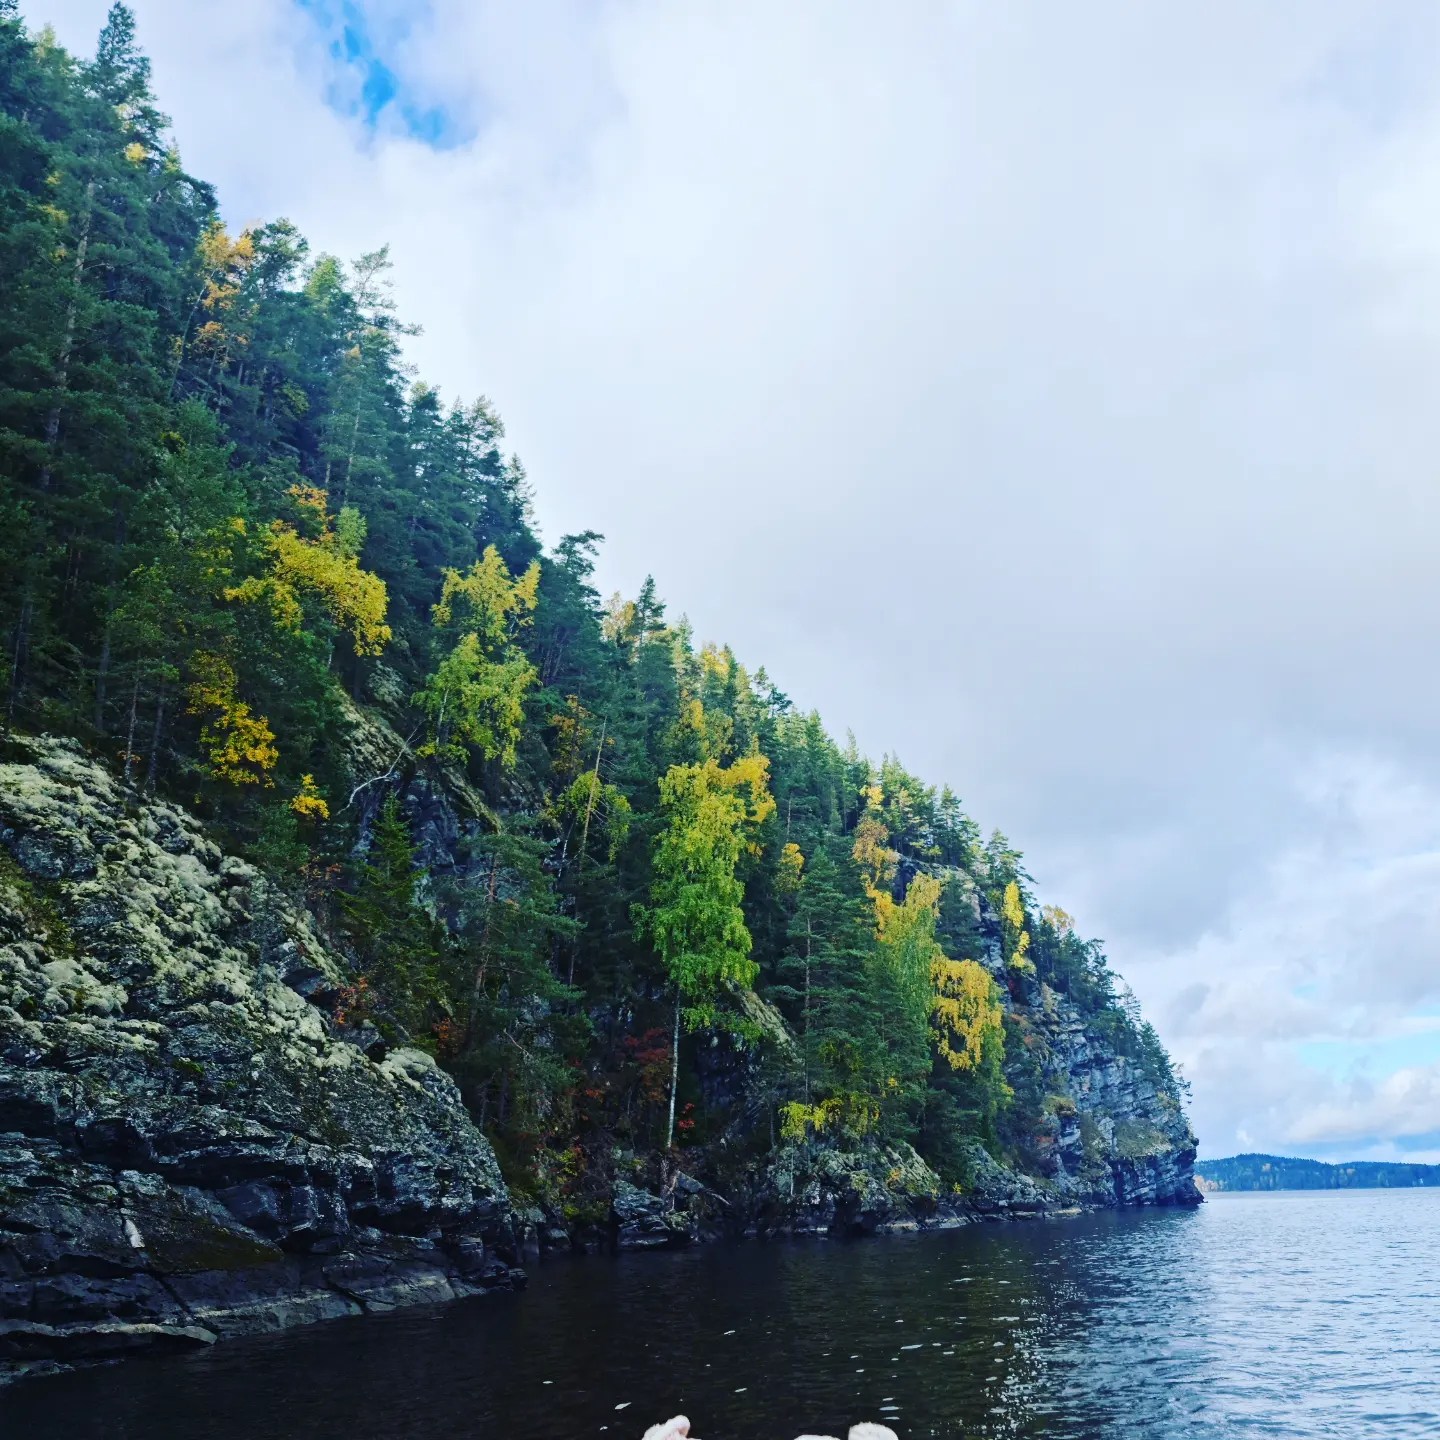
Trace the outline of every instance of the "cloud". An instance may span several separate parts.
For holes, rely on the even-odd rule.
[[[414,359],[449,394],[490,393],[534,479],[547,535],[593,526],[608,535],[602,581],[632,591],[650,570],[670,603],[874,752],[891,748],[1019,842],[1042,889],[1100,935],[1192,1072],[1206,1147],[1224,1151],[1239,1127],[1269,1148],[1295,1144],[1317,1103],[1350,1105],[1346,1064],[1301,1047],[1334,1044],[1391,1073],[1415,1066],[1390,1046],[1433,997],[1435,842],[1424,810],[1440,789],[1440,670],[1429,663],[1440,600],[1440,406],[1440,12],[1407,0],[1156,7],[1109,0],[1083,7],[741,1],[719,8],[636,0],[527,4],[256,0],[223,13],[185,0],[138,0],[139,25],[190,167],[218,183],[234,221],[289,213],[319,246],[350,256],[390,240],[404,309],[426,327]],[[76,48],[88,48],[105,6],[88,0],[25,0]]]
[[[1330,753],[1316,758],[1295,776],[1296,805],[1304,833],[1258,871],[1219,924],[1179,948],[1132,953],[1129,972],[1196,1087],[1195,1121],[1211,1153],[1240,1148],[1318,1151],[1390,1142],[1402,1149],[1434,1145],[1440,1126],[1440,867],[1440,793],[1370,755]]]
[[[1287,1138],[1298,1145],[1358,1143],[1372,1146],[1377,1141],[1400,1142],[1397,1153],[1408,1155],[1417,1150],[1433,1150],[1440,1142],[1440,1064],[1399,1069],[1378,1083],[1355,1081],[1341,1093],[1304,1109],[1289,1127]]]

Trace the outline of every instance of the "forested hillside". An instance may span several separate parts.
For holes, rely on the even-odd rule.
[[[706,1154],[723,1143],[761,1157],[783,1146],[911,1143],[947,1185],[962,1190],[974,1176],[974,1141],[1005,1165],[1044,1178],[1067,1143],[1091,1167],[1167,1145],[1149,1120],[1098,1124],[1056,1076],[1061,1019],[1138,1082],[1184,1134],[1180,1085],[1153,1030],[1068,915],[1038,902],[1019,855],[998,831],[985,838],[952,792],[838,742],[764,672],[694,633],[647,581],[633,598],[601,598],[591,580],[601,536],[589,531],[543,545],[531,520],[528,479],[487,399],[452,397],[411,375],[382,250],[350,260],[313,252],[285,219],[232,233],[208,184],[188,174],[156,103],[126,8],[114,6],[92,62],[71,57],[0,0],[0,612],[4,722],[14,735],[63,734],[105,761],[136,802],[173,800],[287,892],[349,966],[345,984],[319,996],[327,1024],[379,1055],[404,1045],[431,1052],[495,1147],[511,1190],[582,1219],[621,1155]]]
[[[1440,1165],[1364,1161],[1336,1164],[1299,1158],[1252,1153],[1195,1163],[1197,1182],[1206,1191],[1296,1190],[1440,1186]]]

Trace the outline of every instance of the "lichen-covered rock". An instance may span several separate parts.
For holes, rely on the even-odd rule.
[[[667,1204],[664,1198],[643,1190],[623,1180],[616,1180],[612,1189],[611,1222],[616,1248],[624,1250],[663,1248],[689,1244],[698,1237],[694,1221],[681,1210]]]
[[[938,1177],[909,1145],[862,1142],[841,1149],[826,1142],[782,1144],[769,1158],[748,1197],[748,1230],[761,1235],[855,1235],[912,1230],[955,1221],[943,1212],[943,1187]]]
[[[311,919],[241,859],[223,853],[181,809],[139,799],[67,741],[9,742],[9,763],[0,764],[0,1375],[152,1346],[205,1343],[214,1337],[423,1302],[518,1283],[506,1190],[489,1146],[469,1120],[453,1082],[419,1050],[366,1053],[335,1033],[328,1012],[346,977]]]
[[[1157,1084],[1138,1060],[1118,1053],[1090,1026],[1069,999],[1039,984],[1029,1003],[1018,1007],[1052,1098],[1046,1131],[1036,1137],[1039,1173],[1063,1203],[1107,1206],[1194,1204],[1200,1199],[1194,1184],[1195,1138],[1176,1094]]]
[[[1039,1214],[1062,1208],[1066,1202],[1062,1192],[1040,1185],[1034,1178],[997,1163],[979,1142],[969,1141],[965,1147],[966,1182],[950,1202],[953,1209],[961,1202],[966,1210],[982,1218],[1018,1217]]]

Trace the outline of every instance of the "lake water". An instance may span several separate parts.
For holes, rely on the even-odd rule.
[[[208,1351],[29,1382],[0,1393],[0,1434],[73,1440],[480,1440],[637,1440],[647,1424],[684,1410],[702,1440],[787,1440],[806,1429],[841,1435],[855,1419],[883,1419],[903,1437],[1387,1437],[1440,1435],[1440,1191],[1393,1190],[1215,1196],[1197,1210],[1093,1215],[852,1242],[753,1243],[673,1253],[551,1261],[534,1268],[529,1292],[225,1343]]]

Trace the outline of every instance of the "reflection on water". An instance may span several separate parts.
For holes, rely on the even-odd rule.
[[[219,1346],[205,1354],[146,1361],[18,1386],[0,1398],[0,1433],[91,1440],[289,1440],[370,1440],[380,1437],[636,1440],[647,1424],[683,1409],[703,1440],[785,1440],[805,1430],[842,1434],[853,1419],[882,1419],[903,1436],[930,1437],[1399,1436],[1440,1434],[1440,1194],[1427,1190],[1216,1196],[1197,1211],[1126,1212],[849,1243],[804,1242],[551,1262],[536,1268],[529,1293],[335,1324]]]

